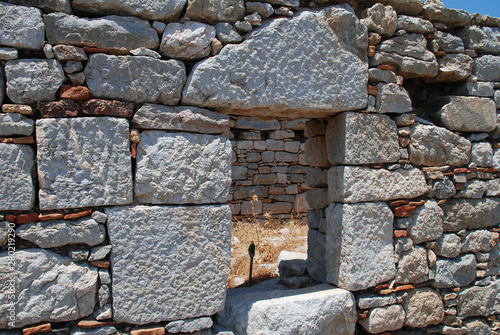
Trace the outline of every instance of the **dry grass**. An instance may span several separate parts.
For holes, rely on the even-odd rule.
[[[252,240],[256,246],[253,268],[253,282],[254,284],[260,281],[277,277],[276,267],[270,266],[266,267],[261,265],[276,263],[280,253],[284,250],[291,251],[296,251],[296,248],[307,245],[307,235],[308,227],[299,219],[290,219],[282,221],[275,219],[270,215],[266,215],[267,219],[263,224],[254,219],[250,219],[233,223],[232,230],[232,236],[231,271],[227,281],[227,287],[232,288],[238,286],[248,286],[248,280],[250,261],[248,254],[248,248]],[[245,278],[245,283],[240,285],[234,280],[240,278]]]

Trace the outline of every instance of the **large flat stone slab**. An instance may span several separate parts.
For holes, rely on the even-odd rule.
[[[396,270],[394,262],[393,231],[393,215],[386,203],[377,203],[341,204],[332,204],[326,209],[327,222],[326,245],[326,259],[327,281],[337,286],[352,291],[363,290],[395,278]]]
[[[17,328],[41,322],[62,322],[74,320],[88,316],[93,312],[96,301],[98,270],[93,267],[83,264],[75,264],[71,259],[50,251],[42,249],[27,249],[15,251],[16,267],[11,269],[10,258],[7,252],[0,253],[0,280],[2,287],[0,294],[0,310],[4,311],[0,315],[0,328],[10,328],[7,310],[13,301],[8,297],[13,293],[9,291],[11,281],[15,282],[16,291],[15,296],[16,315],[15,326]]]
[[[120,322],[143,324],[212,315],[223,309],[226,289],[226,282],[230,265],[231,211],[228,205],[213,205],[209,206],[172,207],[168,206],[143,206],[106,208],[108,232],[112,247],[111,259],[113,281],[112,285],[114,320]]]
[[[46,37],[49,43],[54,45],[59,44],[64,44],[102,48],[115,53],[127,53],[131,50],[142,47],[152,49],[158,48],[159,44],[159,37],[154,28],[152,28],[148,21],[133,17],[118,16],[114,15],[98,18],[80,18],[76,16],[62,13],[53,13],[44,15],[44,20],[46,28]]]
[[[249,290],[245,288],[229,290],[224,311],[220,313],[219,323],[231,330],[235,335],[252,334],[266,334],[281,335],[304,334],[318,335],[327,334],[350,335],[354,334],[356,321],[356,309],[354,295],[350,292],[324,284],[308,288],[294,290],[280,289],[259,291],[258,287]]]
[[[463,318],[474,316],[488,316],[500,313],[500,280],[495,280],[490,285],[479,287],[481,286],[476,286],[464,289],[458,293],[457,305],[458,315]]]
[[[75,118],[42,119],[37,121],[37,141],[40,209],[72,208],[94,206],[119,205],[127,204],[132,202],[132,174],[129,139],[129,128],[127,119],[108,117]]]
[[[423,172],[415,168],[407,170],[403,169],[392,171],[384,169],[373,169],[365,167],[343,166],[336,166],[329,169],[328,174],[328,192],[330,202],[336,202],[353,203],[371,201],[384,201],[396,199],[408,199],[415,198],[426,193],[429,190]]]
[[[123,100],[138,103],[150,102],[151,103],[159,103],[169,105],[176,105],[179,101],[181,97],[181,91],[186,79],[185,68],[182,62],[175,60],[158,60],[151,57],[139,56],[114,56],[102,54],[96,54],[91,56],[84,71],[90,92],[94,97]]]
[[[35,154],[33,148],[27,145],[4,144],[0,144],[0,157],[3,157],[0,161],[0,210],[29,210],[34,206],[35,196],[35,191],[33,183],[33,172],[35,164]]]
[[[333,164],[359,165],[361,164],[382,163],[397,162],[400,157],[398,138],[396,123],[387,116],[361,113],[343,113],[329,120],[326,135],[328,156],[328,160]]]
[[[307,117],[331,114],[335,112],[360,109],[365,107],[367,102],[367,89],[366,84],[368,79],[366,50],[367,46],[367,36],[366,29],[353,14],[344,9],[331,7],[318,11],[303,11],[291,18],[282,18],[269,21],[247,36],[245,41],[237,45],[226,45],[218,55],[196,64],[183,91],[183,104],[219,109],[229,113],[275,116],[282,116],[284,111],[289,116],[303,116]]]
[[[141,140],[137,149],[137,166],[135,184],[135,198],[139,203],[158,204],[180,204],[223,203],[227,201],[231,180],[231,157],[232,147],[230,141],[224,137],[200,134],[176,133],[169,133],[162,131],[144,131],[141,135]]]
[[[445,214],[443,227],[445,232],[457,232],[464,229],[474,229],[490,227],[497,225],[500,221],[500,198],[486,198],[482,199],[455,199],[449,200],[441,206]]]
[[[463,41],[466,48],[474,50],[481,54],[500,54],[500,29],[497,27],[488,27],[470,26],[462,29],[459,34]]]
[[[0,3],[0,17],[2,18],[0,21],[0,44],[3,46],[7,46],[22,49],[42,49],[45,37],[45,28],[41,11],[37,8],[22,6],[18,6],[1,2]]]

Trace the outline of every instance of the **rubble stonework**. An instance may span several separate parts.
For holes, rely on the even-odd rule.
[[[223,0],[6,0],[0,3],[0,330],[7,335],[57,334],[62,335],[163,335],[172,333],[215,334],[384,334],[497,334],[500,326],[500,19],[445,7],[441,0]],[[281,281],[225,292],[231,261],[231,220],[264,223],[269,219],[292,220],[309,225],[307,260],[295,261],[294,275]],[[294,289],[282,286],[310,285],[314,287]]]

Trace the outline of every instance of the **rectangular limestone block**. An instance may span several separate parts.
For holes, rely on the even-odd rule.
[[[358,165],[363,164],[384,163],[397,162],[400,157],[397,128],[396,123],[387,116],[381,115],[347,112],[336,116],[329,120],[326,133],[328,156],[330,163],[335,164]]]
[[[164,131],[144,131],[141,135],[141,141],[137,148],[137,167],[135,185],[135,198],[138,202],[148,204],[180,204],[223,203],[227,201],[231,180],[231,142],[225,137],[202,134],[178,133],[168,133]]]
[[[112,246],[111,261],[113,282],[112,286],[114,321],[136,324],[146,324],[212,315],[223,309],[226,289],[226,280],[229,273],[230,261],[231,211],[229,205],[205,205],[201,206],[132,206],[105,208],[108,219],[108,233]]]
[[[396,273],[394,261],[393,234],[393,214],[386,203],[372,203],[344,204],[333,203],[327,208],[326,215],[327,222],[326,243],[326,259],[327,281],[339,287],[352,291],[363,290],[393,279]]]
[[[76,208],[81,207],[115,205],[124,205],[132,202],[132,174],[129,135],[129,125],[126,119],[110,117],[89,117],[85,118],[63,118],[38,120],[36,124],[37,141],[38,174],[40,189],[40,209]]]

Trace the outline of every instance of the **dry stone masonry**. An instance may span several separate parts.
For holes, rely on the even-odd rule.
[[[0,333],[8,335],[57,334],[61,335],[270,334],[499,334],[500,322],[500,19],[445,7],[440,0],[222,0],[6,0],[0,4]],[[231,221],[263,221],[270,218],[302,220],[309,225],[307,261],[295,261],[294,280],[307,275],[312,286],[295,289],[271,283],[226,292],[226,281],[231,264]]]

